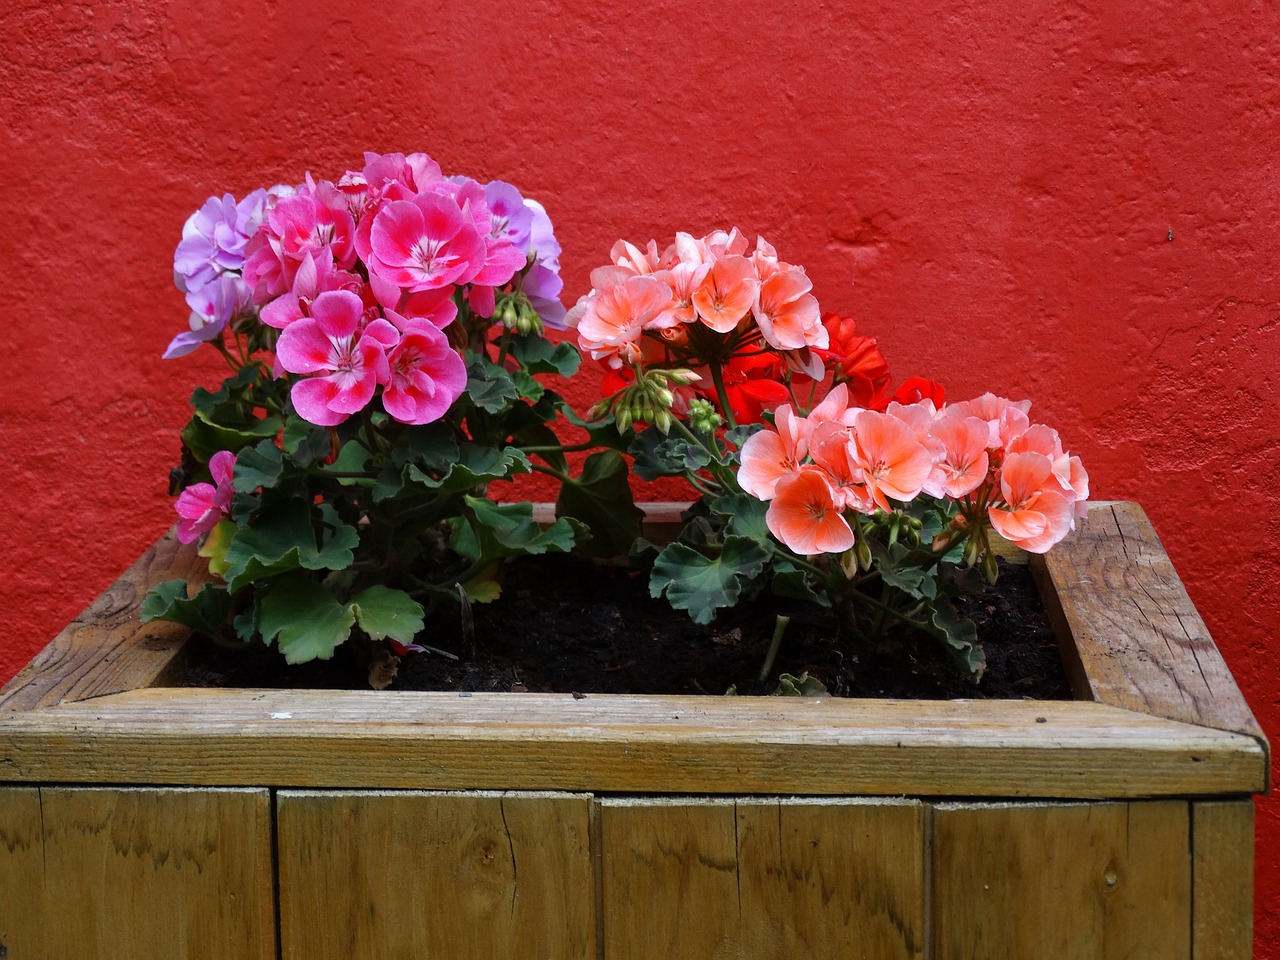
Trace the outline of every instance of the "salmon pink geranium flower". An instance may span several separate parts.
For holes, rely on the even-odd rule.
[[[777,484],[774,497],[766,513],[766,523],[771,533],[790,549],[801,555],[841,553],[855,545],[855,535],[836,503],[828,481],[820,471],[808,467],[782,478]]]

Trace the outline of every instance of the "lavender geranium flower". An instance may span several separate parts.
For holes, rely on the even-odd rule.
[[[240,270],[244,266],[244,246],[264,219],[268,197],[268,192],[259,188],[237,203],[231,194],[209,198],[202,207],[190,216],[183,227],[183,238],[174,251],[174,282],[184,293],[197,291],[224,274]]]
[[[566,329],[566,310],[559,298],[564,283],[559,275],[559,258],[561,247],[555,238],[551,221],[542,205],[535,200],[525,198],[522,202],[531,215],[529,243],[536,259],[524,278],[522,289],[534,309],[546,326],[556,329]]]
[[[188,355],[201,344],[217,338],[231,321],[253,312],[251,291],[238,274],[230,273],[218,276],[210,283],[186,294],[186,301],[192,310],[189,320],[190,330],[179,334],[172,340],[163,355],[166,360]]]

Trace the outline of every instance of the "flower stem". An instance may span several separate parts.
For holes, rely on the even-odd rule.
[[[758,677],[762,683],[767,680],[779,650],[781,641],[790,621],[789,617],[781,615],[776,615],[775,626],[770,646]]]
[[[732,412],[723,376],[722,365],[719,361],[713,361],[709,364],[721,409],[721,413],[730,429],[736,428],[737,424]]]

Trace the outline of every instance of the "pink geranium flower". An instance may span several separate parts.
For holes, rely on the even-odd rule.
[[[784,478],[777,484],[775,495],[766,514],[766,523],[771,533],[790,549],[799,554],[812,555],[827,553],[841,553],[855,544],[854,533],[835,502],[830,486],[821,472],[815,468],[808,468]]]
[[[433,324],[423,321],[409,321],[390,312],[389,319],[405,332],[387,357],[388,381],[383,394],[383,406],[394,419],[407,424],[425,424],[440,419],[466,388],[467,376],[464,361],[449,344],[447,337]]]
[[[758,296],[753,306],[754,316],[766,342],[776,348],[786,350],[801,349],[807,346],[826,350],[829,344],[829,335],[821,320],[821,313],[817,300],[810,292],[812,284],[801,268],[792,268],[785,271],[776,272],[760,284]]]
[[[347,290],[322,293],[311,306],[311,316],[294,321],[281,334],[277,346],[277,358],[282,368],[292,373],[309,375],[293,385],[290,395],[297,413],[309,422],[324,426],[334,426],[365,407],[372,398],[377,385],[387,379],[388,371],[385,349],[399,341],[399,332],[384,319],[373,320],[363,331],[356,333],[365,309],[361,299]]]
[[[945,415],[934,421],[931,427],[932,436],[942,443],[944,453],[924,489],[932,496],[946,496],[957,500],[978,488],[986,479],[989,468],[989,456],[987,446],[989,431],[986,422],[975,416]]]
[[[450,197],[429,191],[408,200],[399,200],[384,204],[373,218],[366,249],[359,250],[371,272],[411,293],[469,282],[486,266],[486,245],[471,220]],[[360,248],[365,246],[362,233],[359,240]]]
[[[755,302],[759,284],[753,263],[745,257],[734,255],[720,258],[714,262],[691,299],[702,322],[717,333],[728,333],[736,327],[739,321],[749,314]]]
[[[176,532],[181,543],[190,543],[214,527],[222,518],[230,513],[230,504],[234,491],[232,481],[236,456],[228,451],[219,451],[210,458],[209,467],[215,483],[198,483],[190,485],[180,493],[175,503],[175,509],[179,516]]]
[[[765,429],[751,435],[743,444],[740,455],[739,483],[745,491],[760,500],[767,501],[774,498],[777,484],[783,479],[798,470],[808,451],[808,426],[805,420],[796,416],[788,403],[777,408],[775,412],[775,430]]]
[[[636,362],[641,357],[640,336],[647,325],[667,307],[671,300],[671,290],[665,283],[650,276],[633,276],[627,280],[602,291],[589,301],[581,314],[575,316],[581,345],[596,359],[603,360],[610,366],[616,368]]]

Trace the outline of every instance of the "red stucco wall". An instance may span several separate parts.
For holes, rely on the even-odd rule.
[[[615,237],[638,240],[731,225],[767,236],[786,259],[806,265],[824,307],[852,313],[879,339],[896,372],[943,379],[957,396],[986,389],[1029,398],[1086,461],[1098,496],[1142,501],[1264,726],[1277,737],[1280,421],[1280,13],[1269,3],[1105,2],[774,4],[764,7],[526,3],[394,4],[362,13],[332,0],[270,5],[111,0],[89,6],[14,0],[0,10],[0,177],[4,185],[1,438],[9,511],[0,529],[1,681],[9,676],[172,521],[164,484],[192,379],[218,380],[211,356],[164,362],[158,355],[186,318],[168,273],[181,221],[210,194],[342,172],[367,149],[426,149],[449,171],[510,180],[545,203],[559,229],[569,298],[578,296]],[[1257,956],[1280,956],[1280,801],[1259,806]]]

